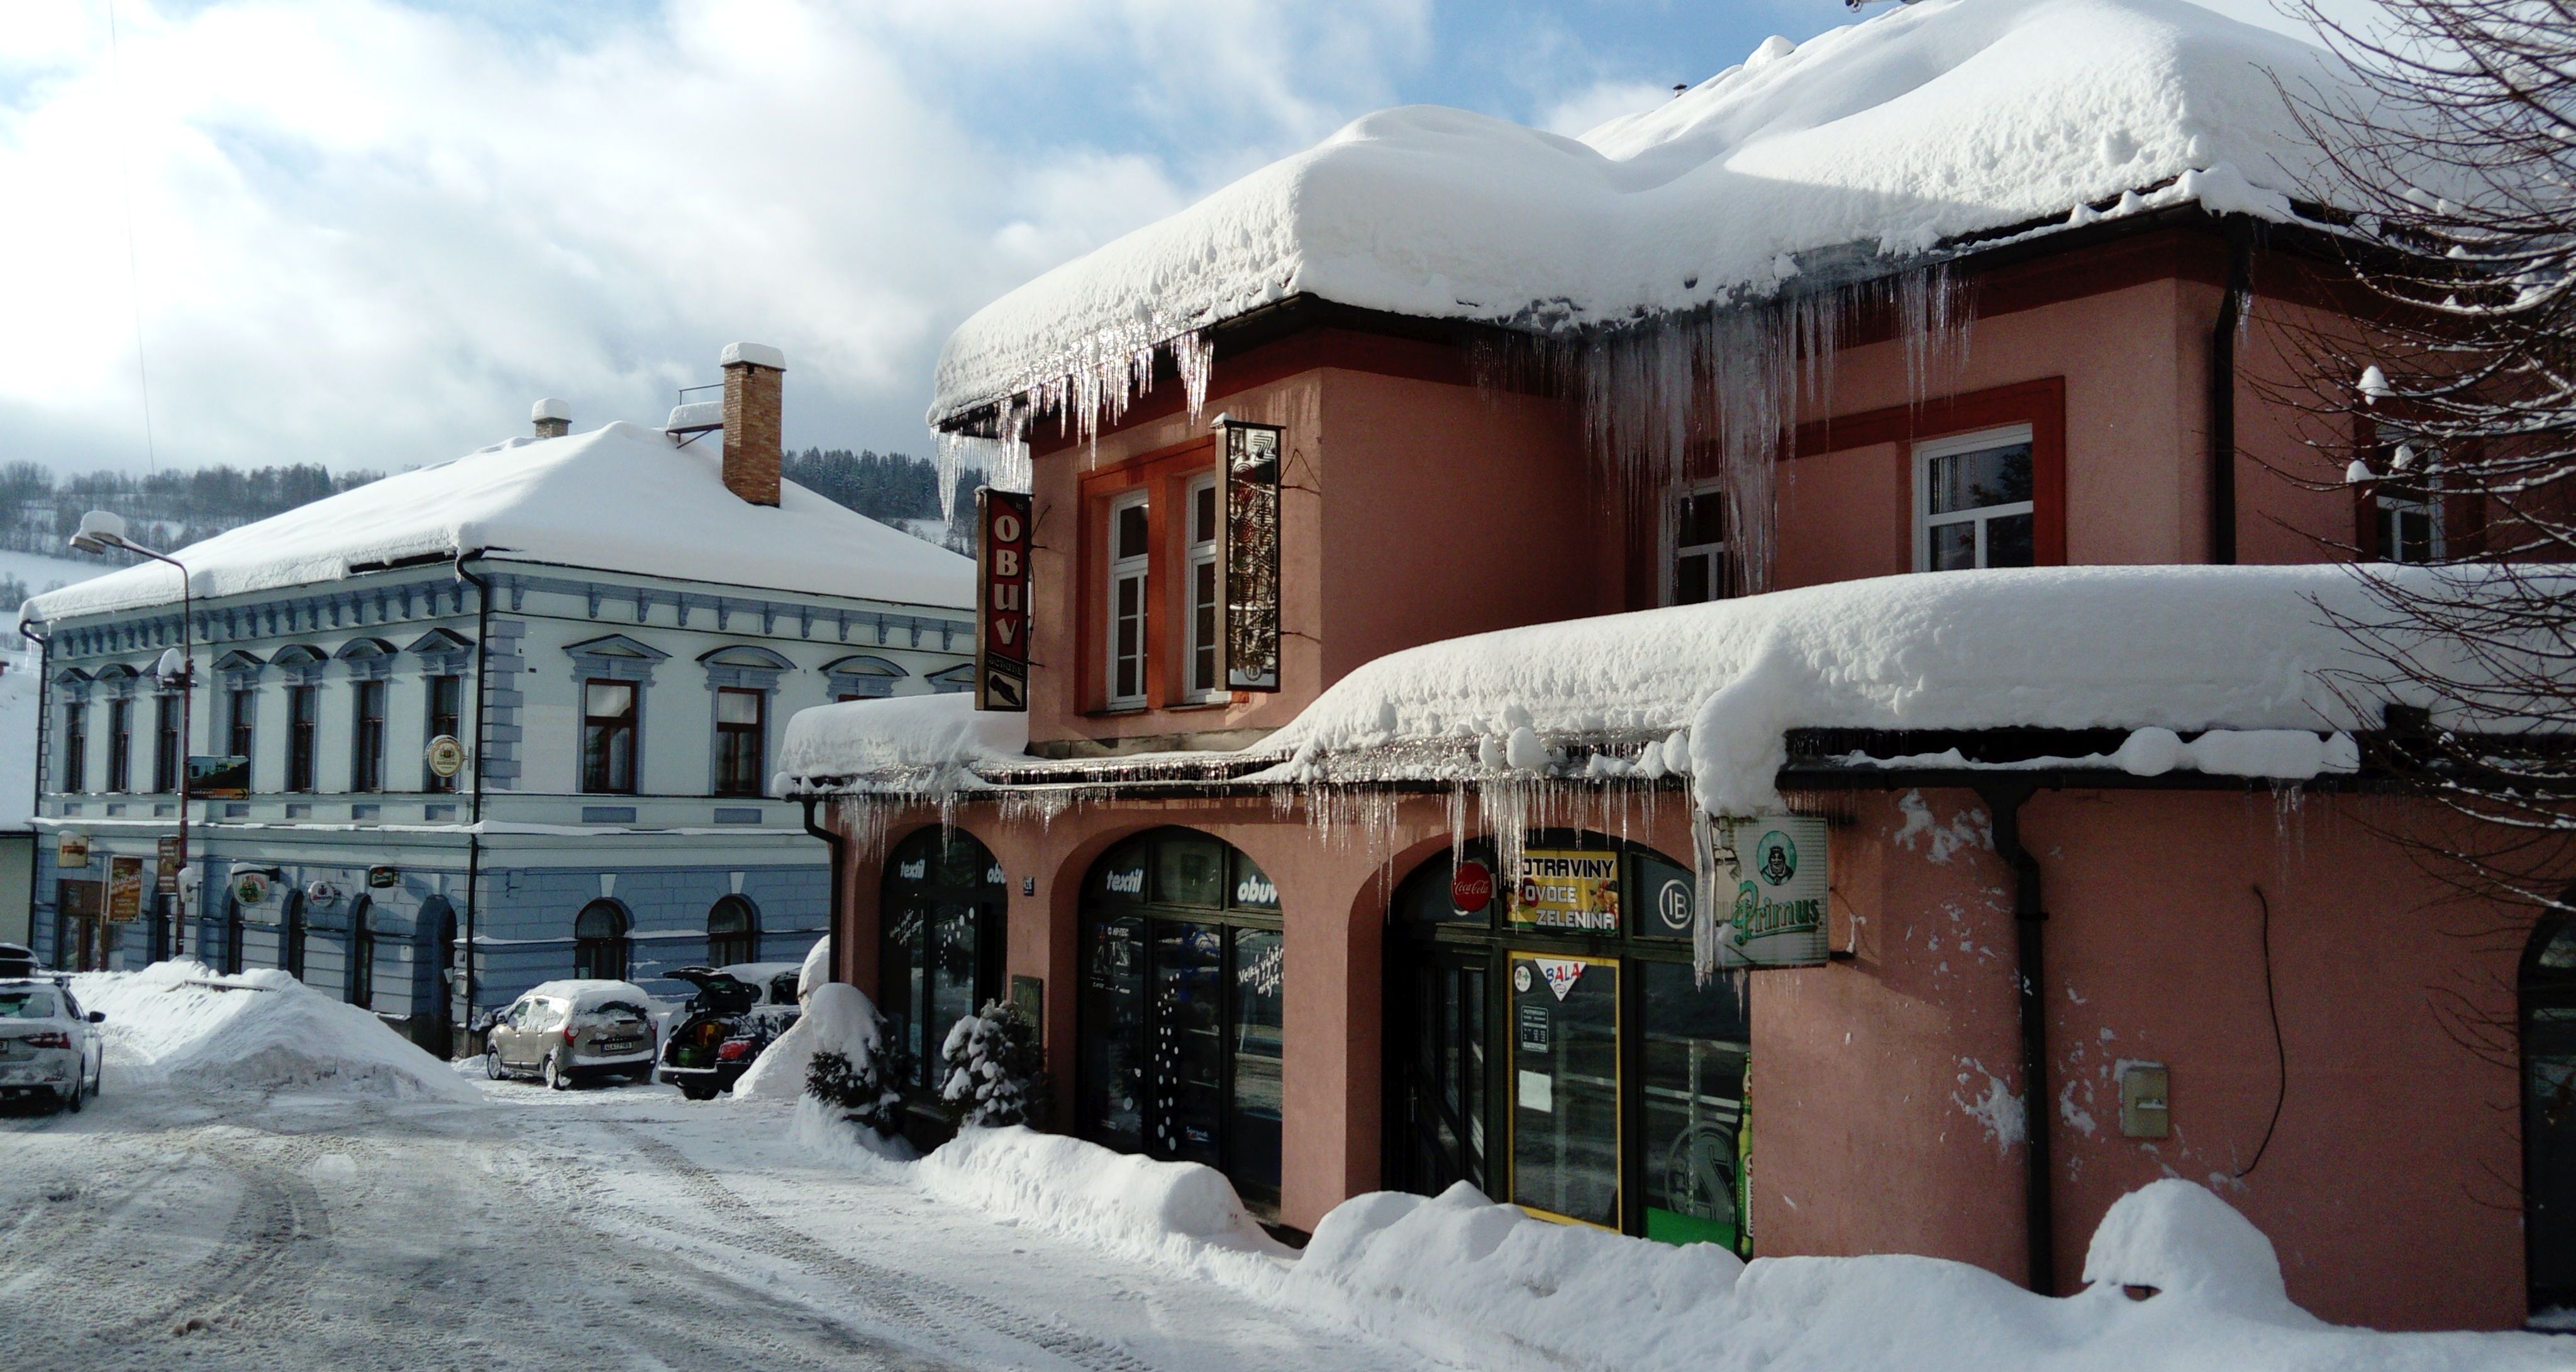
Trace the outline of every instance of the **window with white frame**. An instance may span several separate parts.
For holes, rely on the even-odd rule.
[[[1187,625],[1185,699],[1201,703],[1225,699],[1220,676],[1220,647],[1223,631],[1222,581],[1218,563],[1219,485],[1213,475],[1192,484],[1187,492],[1188,542],[1186,555]]]
[[[1914,444],[1917,570],[2035,566],[2032,433],[2027,424],[1942,438]]]
[[[1140,708],[1146,704],[1149,540],[1148,499],[1141,491],[1118,497],[1110,506],[1108,522],[1109,560],[1107,595],[1107,704],[1111,709]]]
[[[2442,560],[2446,552],[2438,494],[2420,489],[2391,491],[2385,485],[2375,497],[2378,560],[2396,563],[2429,563]]]
[[[1730,557],[1727,509],[1723,492],[1712,486],[1683,492],[1675,501],[1671,513],[1666,603],[1675,605],[1699,603],[1729,597],[1735,590]]]

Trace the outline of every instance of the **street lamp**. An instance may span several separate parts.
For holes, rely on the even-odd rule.
[[[175,558],[136,543],[127,537],[125,519],[111,511],[93,510],[84,514],[69,543],[76,550],[96,554],[115,549],[169,564],[181,573],[183,607],[182,640],[176,672],[170,670],[166,654],[156,673],[166,687],[174,678],[182,695],[182,717],[176,763],[178,794],[177,870],[173,875],[172,957],[185,954],[185,884],[179,878],[189,865],[189,750],[193,742],[193,607],[191,578],[185,566]]]

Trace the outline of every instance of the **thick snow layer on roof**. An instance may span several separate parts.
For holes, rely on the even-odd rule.
[[[2384,703],[2439,704],[2378,685],[2387,670],[2337,624],[2382,622],[2370,577],[2433,585],[2432,569],[2330,565],[2286,567],[2079,567],[1920,574],[1836,583],[1710,603],[1524,627],[1422,645],[1364,664],[1322,694],[1286,727],[1237,756],[1276,764],[1242,778],[1250,783],[1691,774],[1700,801],[1714,813],[1751,814],[1774,804],[1790,729],[1969,730],[2018,727],[2135,730],[2118,755],[2069,762],[2147,775],[2182,767],[2225,774],[2306,776],[2353,769],[2352,742],[2318,735],[2380,727]],[[975,714],[960,696],[805,710],[789,726],[781,789],[920,790],[1005,766],[1028,767],[1023,716]],[[1577,764],[1564,745],[1620,750]]]
[[[1598,323],[1772,292],[1799,270],[1793,254],[1857,244],[1891,255],[1925,252],[1945,237],[2057,218],[2086,221],[2088,204],[2165,186],[2162,198],[2283,217],[2315,159],[2273,82],[2336,87],[2340,69],[2320,50],[2177,0],[1923,0],[1791,46],[1776,37],[1745,61],[1662,106],[1570,139],[1452,108],[1410,107],[1382,111],[1016,290],[973,316],[948,340],[938,371],[932,422],[1299,293],[1414,316],[1546,325]]]
[[[517,439],[458,459],[393,476],[206,539],[175,554],[189,567],[197,597],[214,597],[338,580],[358,566],[431,555],[487,553],[593,569],[954,608],[973,606],[972,561],[889,528],[791,483],[783,483],[779,507],[750,505],[723,487],[718,446],[705,440],[685,448],[654,430],[623,422],[559,439]],[[32,598],[24,614],[44,621],[176,601],[179,575],[164,563],[148,562]]]

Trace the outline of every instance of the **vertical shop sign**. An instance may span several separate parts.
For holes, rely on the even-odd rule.
[[[186,862],[177,837],[173,835],[156,839],[156,875],[155,890],[157,894],[177,894],[179,887],[179,874]]]
[[[1729,827],[1736,861],[1732,894],[1720,909],[1719,948],[1721,966],[1775,967],[1821,965],[1828,961],[1827,903],[1828,891],[1826,821],[1816,817],[1777,815],[1733,822]]]
[[[1280,590],[1280,454],[1282,429],[1272,426],[1228,422],[1224,427],[1224,644],[1225,680],[1230,691],[1276,692],[1279,688]]]
[[[144,886],[143,859],[139,856],[111,855],[108,864],[109,873],[106,917],[111,922],[130,922],[140,917]]]
[[[976,495],[978,518],[978,587],[975,704],[976,710],[1022,712],[1027,709],[1030,568],[1029,555],[1031,496],[979,486]]]
[[[1524,856],[1509,908],[1509,920],[1515,927],[1585,933],[1615,933],[1619,927],[1619,858],[1616,852],[1530,849]]]

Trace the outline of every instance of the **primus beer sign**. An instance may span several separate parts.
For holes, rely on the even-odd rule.
[[[1755,966],[1818,965],[1828,961],[1827,904],[1828,891],[1826,823],[1820,818],[1781,815],[1734,822],[1730,827],[1736,863],[1733,894],[1720,905],[1719,960],[1721,965]]]
[[[1027,709],[1031,496],[980,486],[976,492],[978,521],[978,586],[975,709],[1019,712]]]
[[[1512,892],[1509,919],[1513,925],[1526,928],[1592,933],[1615,933],[1619,926],[1619,857],[1613,852],[1532,849],[1524,854]]]

